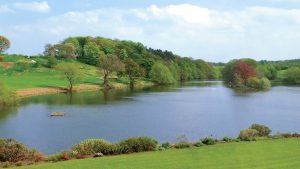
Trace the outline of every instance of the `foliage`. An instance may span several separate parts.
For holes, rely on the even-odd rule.
[[[300,83],[300,68],[298,67],[292,67],[290,68],[285,71],[283,81],[284,81],[290,84],[296,84]]]
[[[184,135],[177,137],[176,141],[175,148],[180,149],[185,148],[189,148],[193,145],[190,143],[189,144],[187,137]]]
[[[161,146],[166,149],[168,149],[172,147],[172,146],[169,142],[165,142],[164,144],[163,142]]]
[[[53,45],[47,44],[45,47],[44,55],[47,56],[56,57],[58,59],[75,59],[76,57],[76,53],[75,55],[76,49],[73,44],[69,43],[65,43],[67,44],[59,44]]]
[[[254,129],[245,129],[241,131],[239,135],[239,138],[243,141],[255,141],[255,137],[259,136],[258,135],[258,131]]]
[[[150,74],[151,77],[153,81],[159,84],[170,84],[175,83],[175,80],[170,71],[166,66],[161,63],[155,63],[152,68]]]
[[[260,79],[256,77],[253,77],[249,78],[246,82],[246,86],[250,88],[257,89],[267,89],[271,87],[270,81],[266,78],[262,78]]]
[[[199,141],[193,144],[195,145],[193,146],[197,147],[201,147],[205,145],[205,144],[201,142],[203,141]]]
[[[58,60],[54,57],[52,56],[50,56],[46,58],[47,60],[46,67],[51,68],[55,68],[57,66],[58,62]]]
[[[1,54],[7,50],[10,46],[10,42],[5,36],[1,36],[0,34],[0,54]]]
[[[137,78],[144,75],[145,73],[144,69],[143,68],[139,68],[141,67],[135,62],[131,59],[127,59],[126,61],[125,59],[125,73],[128,75],[130,82],[131,87],[133,87],[136,79]]]
[[[224,137],[222,140],[222,141],[229,142],[237,142],[241,141],[237,138]]]
[[[20,143],[13,139],[0,139],[0,162],[7,162],[5,161],[14,162],[22,161],[26,159],[27,159],[30,152],[28,148],[24,145]]]
[[[4,61],[4,56],[0,56],[0,62]]]
[[[84,155],[93,155],[96,153],[103,153],[104,155],[115,154],[118,150],[117,151],[117,146],[102,139],[90,139],[83,141],[73,147],[73,151],[77,151],[79,154]]]
[[[72,92],[74,84],[78,83],[80,81],[82,77],[82,73],[78,65],[78,64],[70,62],[71,63],[61,63],[57,65],[56,69],[63,73],[64,78],[68,80],[69,84],[69,91]]]
[[[258,131],[258,136],[262,137],[265,136],[269,136],[269,135],[272,131],[270,128],[264,125],[258,124],[252,124],[250,127],[250,129],[254,129],[254,130]]]
[[[10,90],[1,80],[0,82],[0,106],[5,106],[13,104],[16,102],[18,98],[16,93],[15,92]]]
[[[120,141],[118,144],[120,147],[121,152],[124,153],[142,152],[143,151],[153,151],[157,146],[157,141],[151,138],[147,137],[132,137],[134,138],[130,138]]]
[[[216,140],[212,138],[205,138],[201,140],[203,144],[208,145],[212,145],[216,144]]]
[[[94,66],[98,65],[99,60],[98,58],[100,54],[101,51],[100,50],[98,46],[95,42],[90,42],[85,45],[83,51],[84,49],[84,53],[83,57],[80,58],[80,62],[81,61],[84,63],[91,65],[96,65]]]
[[[103,84],[105,88],[111,88],[109,84],[109,80],[108,77],[112,72],[116,72],[121,71],[124,69],[124,65],[121,61],[117,55],[112,54],[108,54],[108,55],[102,52],[100,52],[99,59],[99,68],[101,72],[102,70],[104,75],[103,77],[104,81]]]

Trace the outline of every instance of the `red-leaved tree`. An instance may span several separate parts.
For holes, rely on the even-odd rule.
[[[240,77],[245,81],[249,78],[252,77],[256,77],[256,73],[254,69],[244,62],[242,61],[239,62],[235,65],[233,70],[234,72],[234,74],[238,75]]]

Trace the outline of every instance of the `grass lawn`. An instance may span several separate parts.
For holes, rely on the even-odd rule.
[[[151,152],[117,156],[98,158],[94,158],[54,163],[50,163],[26,167],[22,167],[19,169],[97,169],[166,169],[254,169],[300,169],[300,139],[280,139],[278,140],[271,140],[252,142],[247,142],[224,144],[220,144],[212,146],[206,146],[198,148],[183,149],[179,150],[174,149],[160,152]]]
[[[21,89],[35,88],[42,87],[65,87],[68,85],[68,81],[63,77],[61,73],[52,69],[48,69],[44,68],[43,69],[26,72],[22,73],[18,73],[13,75],[0,75],[0,79],[4,81],[7,86],[14,90]],[[82,83],[94,83],[98,84],[102,82],[99,78],[99,74],[97,74],[96,70],[86,70],[83,76]]]

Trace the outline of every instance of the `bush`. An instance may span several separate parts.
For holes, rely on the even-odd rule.
[[[4,56],[0,56],[0,61],[1,63],[4,59]]]
[[[164,142],[166,143],[162,143],[161,147],[162,147],[166,149],[168,149],[172,147],[170,143],[168,142]]]
[[[56,153],[56,154],[49,155],[47,158],[47,161],[52,162],[56,162],[60,161],[61,157],[61,154],[60,153]]]
[[[256,124],[252,124],[250,127],[250,129],[254,129],[254,130],[258,131],[258,136],[262,136],[261,137],[265,136],[269,136],[270,132],[271,134],[271,129],[268,127],[264,125]]]
[[[245,129],[241,131],[239,135],[239,138],[243,141],[255,141],[255,137],[258,136],[258,131],[254,129]]]
[[[161,146],[158,147],[157,148],[156,146],[155,151],[163,151],[167,149]]]
[[[25,62],[19,62],[15,63],[12,69],[15,71],[19,72],[23,72],[28,71],[31,66],[29,63]]]
[[[205,138],[201,140],[203,144],[208,145],[212,145],[216,144],[216,140],[212,138]]]
[[[224,137],[222,140],[222,141],[229,142],[238,142],[241,140],[237,138]]]
[[[270,81],[266,78],[262,78],[260,81],[260,88],[263,89],[268,89],[272,86],[271,85]]]
[[[29,152],[28,160],[35,162],[39,162],[45,160],[45,156],[40,152],[36,150],[33,150]]]
[[[8,161],[9,162],[16,162],[24,160],[28,158],[29,153],[29,149],[24,145],[20,143],[13,139],[0,139],[0,162],[4,162]]]
[[[202,141],[199,141],[195,143],[194,146],[196,147],[200,147],[205,145],[206,144],[202,143]]]
[[[253,77],[249,78],[246,82],[246,86],[251,88],[258,89],[261,87],[261,83],[260,79],[259,79],[256,77]]]
[[[117,152],[118,151],[117,146],[102,139],[90,139],[83,141],[73,147],[73,150],[79,153],[79,154],[86,155],[93,155],[96,153],[102,153],[105,155],[113,154]]]
[[[157,146],[157,141],[151,138],[147,137],[132,137],[134,138],[129,138],[125,140],[120,141],[119,144],[118,143],[121,153],[130,153],[135,152],[150,151],[154,151]]]
[[[57,63],[58,65],[58,60],[54,57],[50,57],[52,56],[48,57],[47,58],[47,62],[45,66],[49,68],[53,68],[56,67]]]
[[[175,148],[179,149],[188,148],[192,147],[192,144],[188,142],[180,142],[176,144],[175,143]]]

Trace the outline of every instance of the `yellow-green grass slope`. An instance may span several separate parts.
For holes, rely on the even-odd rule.
[[[43,164],[34,166],[22,167],[19,169],[97,169],[174,169],[296,169],[300,168],[300,139],[279,139],[277,140],[269,140],[253,142],[243,142],[237,143],[221,144],[210,146],[205,146],[198,148],[183,149],[179,150],[174,149],[160,152],[151,152],[107,157],[99,158],[94,158],[54,163]]]

